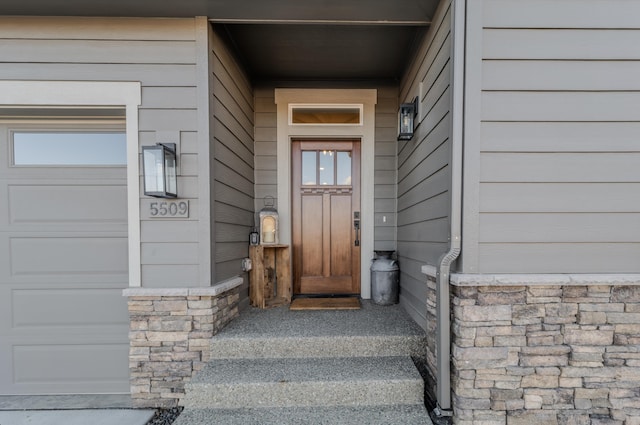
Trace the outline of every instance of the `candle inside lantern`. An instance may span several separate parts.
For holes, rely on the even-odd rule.
[[[410,131],[410,118],[408,114],[404,114],[403,116],[402,125],[402,132],[407,133]]]
[[[264,217],[263,221],[262,232],[262,239],[264,243],[275,243],[275,219],[272,217]]]

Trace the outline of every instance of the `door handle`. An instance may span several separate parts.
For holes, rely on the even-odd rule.
[[[354,220],[355,237],[355,246],[360,246],[359,234],[360,226],[360,220]]]

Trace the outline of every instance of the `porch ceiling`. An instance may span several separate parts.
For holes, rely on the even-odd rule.
[[[418,26],[326,25],[274,25],[252,24],[224,24],[224,28],[239,57],[254,81],[265,80],[399,80],[413,52],[416,41],[426,28]]]
[[[225,33],[253,80],[396,80],[400,78],[411,56],[417,40],[428,27],[439,0],[178,0],[17,0],[1,0],[0,15],[47,16],[116,16],[139,17],[183,17],[206,16]]]

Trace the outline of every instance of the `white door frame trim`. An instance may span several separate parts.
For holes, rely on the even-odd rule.
[[[129,276],[129,287],[141,287],[140,214],[140,188],[138,150],[138,107],[141,103],[141,84],[137,82],[98,82],[76,81],[30,81],[2,80],[0,84],[0,106],[25,107],[34,106],[57,107],[82,107],[113,106],[124,107],[126,111],[127,165],[128,236]]]
[[[277,202],[280,221],[279,242],[290,245],[292,241],[291,230],[291,139],[318,138],[357,138],[361,140],[361,297],[368,300],[371,296],[371,288],[369,268],[373,256],[374,242],[374,172],[375,150],[375,106],[377,102],[377,89],[275,89],[275,102],[277,106]],[[360,125],[338,125],[325,124],[315,125],[292,125],[289,121],[289,104],[302,104],[322,105],[363,105],[363,119]]]

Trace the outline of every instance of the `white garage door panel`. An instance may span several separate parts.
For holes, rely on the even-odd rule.
[[[122,295],[122,290],[128,286],[128,258],[126,166],[11,166],[10,125],[0,125],[0,394],[49,394],[128,393],[129,389],[127,300]]]
[[[40,225],[63,224],[117,224],[125,226],[127,222],[126,193],[126,187],[94,185],[71,186],[41,185],[13,185],[9,186],[9,219],[11,224],[29,224]]]
[[[76,393],[91,392],[124,393],[128,392],[128,344],[96,344],[94,345],[15,345],[13,349],[13,384],[18,391],[42,393]]]
[[[68,275],[72,276],[93,275],[111,276],[118,275],[126,279],[127,274],[128,250],[126,237],[113,237],[109,238],[92,236],[80,237],[16,237],[10,237],[11,263],[11,275],[16,277],[21,276],[55,276]]]
[[[91,328],[96,332],[103,332],[110,329],[126,336],[128,329],[127,301],[122,295],[122,289],[58,289],[54,291],[44,289],[12,290],[12,329],[23,328],[54,328],[58,331],[62,329],[81,329],[85,331]]]

